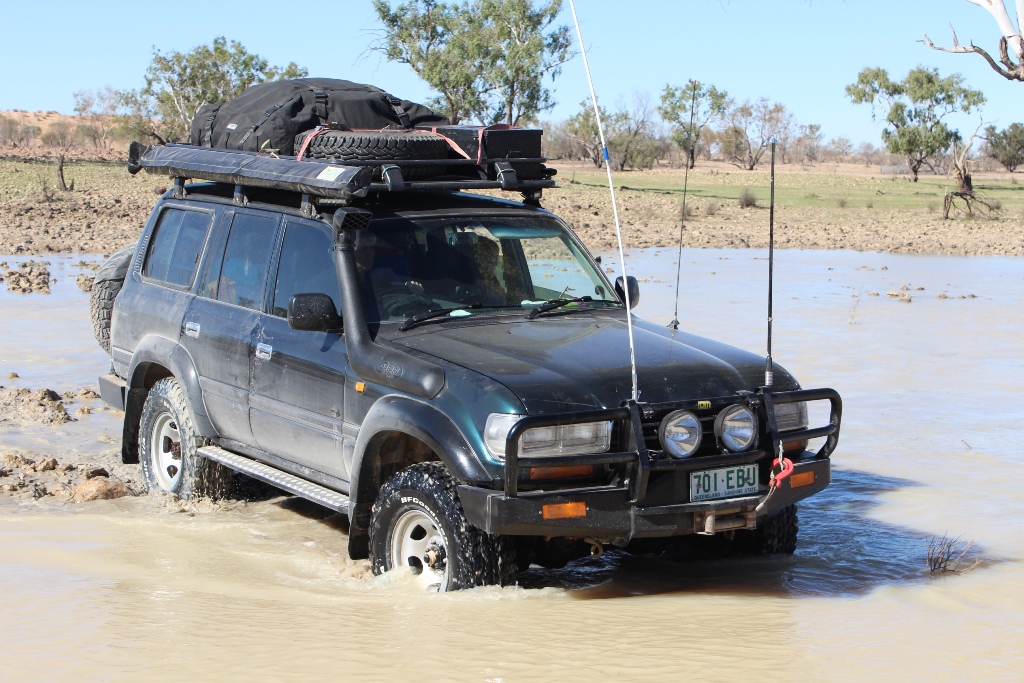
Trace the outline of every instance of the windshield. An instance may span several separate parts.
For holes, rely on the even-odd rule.
[[[413,220],[398,219],[377,224],[358,234],[355,251],[357,268],[363,287],[363,297],[368,321],[401,321],[432,310],[453,309],[456,316],[497,311],[520,312],[551,300],[590,297],[585,306],[621,306],[602,274],[595,270],[566,230],[550,219],[539,216]]]

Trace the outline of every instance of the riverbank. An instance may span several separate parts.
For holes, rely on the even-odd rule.
[[[886,168],[847,164],[815,166],[785,165],[776,170],[776,243],[779,248],[843,250],[890,253],[969,255],[1024,255],[1024,187],[1015,174],[976,174],[975,189],[993,210],[942,220],[943,196],[952,188],[951,178],[924,175],[916,184]],[[166,177],[127,173],[122,162],[93,156],[66,160],[64,174],[71,191],[60,191],[55,157],[5,152],[0,161],[0,253],[30,255],[61,253],[109,253],[137,239],[150,210],[169,183]],[[683,245],[692,248],[762,248],[768,246],[768,172],[747,172],[719,162],[707,162],[690,172]],[[615,173],[625,248],[674,247],[679,242],[684,173],[681,168]],[[617,247],[606,177],[601,170],[581,164],[550,162],[558,171],[559,186],[545,192],[543,205],[568,222],[593,252],[605,255]],[[746,192],[755,200],[753,206],[740,207],[739,197]]]

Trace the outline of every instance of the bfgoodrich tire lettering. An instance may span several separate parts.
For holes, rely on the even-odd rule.
[[[514,546],[509,538],[491,535],[469,524],[457,494],[456,483],[441,462],[427,462],[413,465],[395,474],[382,488],[374,505],[369,529],[371,566],[374,573],[379,575],[397,566],[409,566],[421,572],[426,584],[442,591],[463,589],[486,585],[509,585],[514,581],[516,568]],[[420,557],[410,561],[394,556],[395,549],[401,547],[400,536],[406,535],[410,538],[423,540],[431,559],[424,563]]]
[[[147,491],[171,493],[185,500],[203,497],[222,498],[230,491],[232,471],[220,464],[197,455],[200,444],[196,436],[190,411],[181,386],[174,378],[166,378],[157,382],[150,390],[142,411],[139,435],[139,458]]]

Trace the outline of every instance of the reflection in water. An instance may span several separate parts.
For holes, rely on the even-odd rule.
[[[1017,260],[904,257],[849,253],[782,252],[777,263],[776,357],[806,385],[833,385],[845,396],[845,422],[830,489],[800,505],[800,544],[794,557],[723,559],[635,557],[617,551],[554,571],[525,572],[519,586],[443,595],[422,594],[409,574],[372,577],[366,562],[347,559],[344,517],[239,478],[236,501],[191,504],[153,496],[70,506],[50,497],[22,503],[0,495],[0,680],[266,680],[653,681],[1019,680],[1024,626],[1024,503],[1015,482],[1024,479],[1024,440],[1018,427],[1024,290]],[[1,369],[23,375],[10,384],[61,389],[83,386],[108,369],[88,330],[84,295],[73,288],[73,272],[62,265],[52,297],[0,295],[0,316],[30,323],[11,326],[0,341]],[[692,331],[755,350],[764,341],[759,252],[688,251],[680,317]],[[110,415],[96,413],[59,428],[5,428],[0,441],[70,460],[115,452],[120,427]],[[946,531],[974,539],[988,563],[967,575],[932,577],[923,567],[927,540]],[[666,323],[672,308],[667,285],[647,282],[639,314]],[[674,281],[674,252],[634,259],[632,270],[653,280]],[[927,287],[910,305],[862,294],[898,288],[904,283]],[[977,300],[937,300],[941,292],[978,294]],[[862,293],[852,326],[851,302]]]

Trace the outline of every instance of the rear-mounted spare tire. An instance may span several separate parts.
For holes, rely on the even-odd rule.
[[[448,158],[450,148],[444,137],[428,131],[412,130],[351,131],[333,130],[324,130],[317,134],[306,147],[304,158],[328,160],[343,163],[347,161],[393,161],[401,168],[403,177],[408,180],[422,179],[443,175],[446,171],[446,165],[420,165],[401,163],[411,160],[436,160]],[[301,149],[306,137],[313,133],[307,132],[295,137],[295,150]],[[375,172],[375,180],[380,178],[379,167]]]

